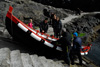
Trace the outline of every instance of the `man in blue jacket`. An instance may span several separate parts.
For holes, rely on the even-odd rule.
[[[70,57],[71,57],[71,62],[73,66],[74,64],[75,55],[77,55],[79,60],[79,64],[82,65],[82,59],[80,49],[81,51],[81,46],[82,42],[81,38],[78,37],[78,33],[76,31],[74,34],[73,32],[74,41],[73,39],[73,44]]]

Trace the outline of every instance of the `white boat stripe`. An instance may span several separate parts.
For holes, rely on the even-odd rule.
[[[50,43],[46,41],[45,40],[44,44],[52,48],[55,46]]]
[[[28,30],[28,29],[24,27],[21,23],[19,23],[17,24],[19,28],[20,28],[24,31],[27,32]]]
[[[29,35],[38,41],[41,41],[41,38],[36,35],[33,33],[32,33]]]

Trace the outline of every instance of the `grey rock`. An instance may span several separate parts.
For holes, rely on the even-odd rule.
[[[0,66],[5,67],[10,67],[10,58],[9,60],[10,56],[10,50],[7,48],[4,48],[0,49]]]
[[[32,61],[28,53],[21,53],[21,57],[23,65],[23,67],[33,67]]]
[[[19,50],[15,50],[10,53],[11,60],[10,67],[23,67],[21,56],[20,51]]]

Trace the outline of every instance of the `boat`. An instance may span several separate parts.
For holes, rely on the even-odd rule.
[[[51,41],[55,41],[59,39],[58,38],[52,37],[47,34],[42,33],[37,30],[33,29],[32,29],[29,27],[23,22],[17,18],[12,14],[13,8],[12,6],[9,6],[9,9],[6,15],[6,19],[5,22],[6,28],[11,36],[15,39],[19,40],[26,43],[33,45],[31,46],[36,46],[41,48],[42,46],[43,48],[46,47],[48,49],[53,50],[54,47],[55,49],[55,50],[61,52],[62,50],[60,46],[56,46],[56,48],[55,48],[55,44],[52,44]],[[87,55],[91,47],[92,46],[83,46],[83,49],[81,51],[81,55]],[[34,45],[35,42],[37,45]],[[47,51],[44,49],[43,49],[43,50]]]

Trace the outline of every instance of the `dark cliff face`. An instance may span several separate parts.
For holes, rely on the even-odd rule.
[[[69,9],[76,10],[74,9],[79,8],[84,11],[99,11],[100,10],[99,6],[100,6],[99,2],[100,4],[100,1],[98,0],[35,0],[33,1],[39,2],[43,4],[46,4],[51,5],[57,7],[67,8]]]

